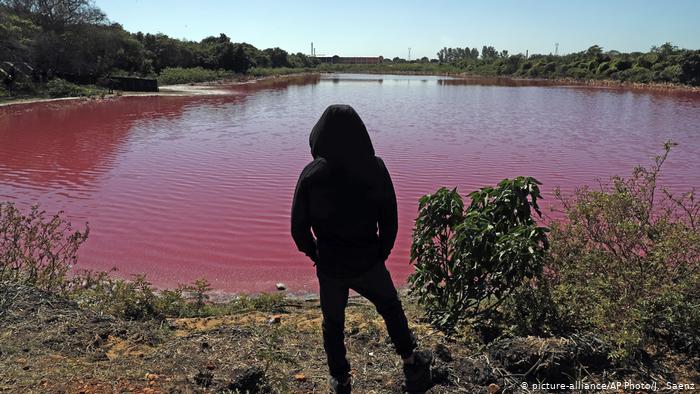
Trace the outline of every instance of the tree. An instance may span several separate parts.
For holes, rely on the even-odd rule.
[[[470,58],[474,60],[478,59],[479,55],[479,52],[477,48],[472,48],[471,51]]]
[[[681,62],[681,74],[679,78],[682,83],[684,83],[696,86],[700,86],[700,49],[695,51],[689,51],[685,53],[682,57]]]
[[[660,58],[664,59],[672,55],[678,51],[678,47],[673,45],[669,42],[667,42],[658,47],[654,46],[651,48],[651,52],[657,53],[662,57]]]
[[[12,10],[20,15],[24,15],[29,17],[37,24],[46,29],[61,31],[68,26],[84,24],[103,24],[107,22],[106,16],[99,8],[95,6],[93,0],[0,0],[0,6],[5,6]]]
[[[237,73],[246,73],[252,65],[253,61],[247,53],[243,44],[236,44],[235,49],[233,55],[233,71]]]
[[[35,40],[41,29],[34,24],[31,20],[14,15],[0,9],[0,61],[21,62],[28,62],[32,60]]]
[[[483,60],[492,60],[497,58],[498,57],[498,53],[493,46],[483,46],[482,49],[481,56]]]
[[[289,67],[288,53],[278,47],[273,48],[268,48],[263,51],[269,57],[270,61],[270,67],[276,68],[277,67]]]

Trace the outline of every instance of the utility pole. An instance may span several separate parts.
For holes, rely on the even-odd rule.
[[[409,46],[408,51],[408,60],[410,63],[411,57],[411,49]]]

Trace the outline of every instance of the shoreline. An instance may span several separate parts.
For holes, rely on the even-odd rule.
[[[668,83],[639,83],[611,80],[580,80],[572,78],[559,78],[553,79],[504,76],[490,76],[474,74],[448,72],[444,73],[403,71],[381,71],[367,70],[362,72],[352,71],[326,72],[328,71],[294,73],[283,75],[274,75],[259,77],[251,76],[235,79],[229,79],[160,86],[158,92],[137,92],[121,91],[101,97],[93,96],[47,98],[39,97],[18,98],[0,102],[0,108],[18,105],[69,100],[82,100],[87,101],[113,99],[123,97],[149,97],[172,96],[178,97],[232,95],[231,91],[220,88],[259,83],[273,80],[275,81],[312,75],[329,74],[357,74],[390,75],[440,76],[449,77],[464,84],[475,84],[518,87],[529,86],[583,88],[594,88],[624,90],[643,92],[672,92],[700,94],[700,87]]]
[[[0,108],[18,105],[48,102],[76,100],[91,101],[96,101],[116,99],[123,97],[164,97],[168,96],[175,97],[212,96],[234,95],[234,92],[221,88],[224,87],[241,86],[250,84],[261,83],[274,80],[279,81],[285,79],[289,79],[318,74],[321,73],[294,73],[292,74],[266,76],[262,77],[248,76],[243,78],[218,80],[203,82],[195,82],[189,83],[159,86],[159,92],[148,92],[116,91],[112,94],[105,94],[104,97],[94,96],[62,97],[53,98],[37,97],[31,97],[11,99],[6,101],[0,101]]]

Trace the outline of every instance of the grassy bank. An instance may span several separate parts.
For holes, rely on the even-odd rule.
[[[37,83],[27,82],[22,84],[18,84],[12,94],[0,87],[0,102],[15,100],[41,98],[56,98],[79,97],[105,97],[108,93],[108,89],[94,85],[79,85],[68,82],[62,79],[57,78],[46,83]]]

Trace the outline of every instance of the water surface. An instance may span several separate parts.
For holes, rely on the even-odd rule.
[[[643,93],[624,90],[543,86],[503,86],[467,83],[437,77],[372,75],[333,75],[257,86],[252,84],[230,88],[231,95],[199,97],[131,97],[104,101],[40,103],[0,108],[0,200],[14,201],[23,206],[39,203],[50,213],[63,209],[76,225],[89,220],[91,233],[80,254],[80,267],[106,270],[116,266],[122,276],[143,272],[157,286],[170,286],[205,276],[218,289],[229,291],[273,290],[275,282],[284,281],[292,291],[315,290],[315,274],[310,262],[295,247],[289,233],[289,216],[292,194],[299,172],[310,159],[308,134],[327,104],[348,103],[355,107],[366,123],[378,155],[382,156],[392,175],[399,200],[400,228],[397,244],[388,264],[397,283],[403,283],[409,271],[408,251],[417,198],[442,186],[456,186],[464,193],[515,175],[533,176],[541,180],[547,198],[556,185],[566,190],[617,174],[628,175],[634,165],[648,163],[668,138],[680,143],[667,164],[664,183],[677,190],[687,190],[700,184],[700,96],[686,93]]]

